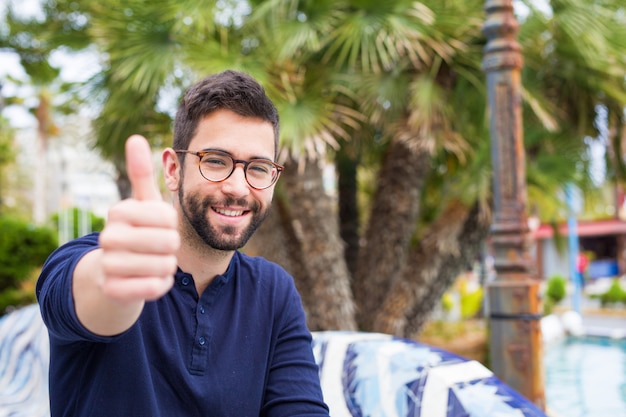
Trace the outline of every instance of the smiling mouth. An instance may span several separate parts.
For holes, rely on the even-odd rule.
[[[220,208],[215,208],[214,206],[213,210],[219,214],[229,217],[236,217],[241,216],[247,211],[241,210],[231,210]]]

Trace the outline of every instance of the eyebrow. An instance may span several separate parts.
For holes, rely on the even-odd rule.
[[[226,154],[236,159],[232,153],[226,150],[218,148],[207,148],[200,150],[203,152],[218,152]],[[273,159],[265,156],[253,156],[253,157],[246,159],[248,160],[252,160],[256,159],[272,161],[273,163]]]

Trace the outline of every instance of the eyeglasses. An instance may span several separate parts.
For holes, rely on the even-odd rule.
[[[267,159],[253,159],[248,161],[235,159],[227,153],[215,150],[203,151],[175,150],[176,153],[188,153],[199,157],[199,170],[202,176],[209,181],[214,182],[220,182],[225,180],[231,176],[234,171],[236,164],[241,163],[244,167],[244,172],[247,183],[254,189],[261,190],[268,188],[274,184],[278,179],[280,174],[285,168]]]

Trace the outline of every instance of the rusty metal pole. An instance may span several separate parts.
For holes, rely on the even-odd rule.
[[[490,237],[495,261],[496,279],[487,286],[489,310],[491,368],[498,377],[541,408],[545,409],[543,356],[540,323],[541,314],[540,305],[539,280],[531,274],[532,270],[529,249],[529,233],[526,210],[527,203],[520,88],[520,72],[523,65],[520,44],[515,40],[519,26],[513,11],[512,0],[486,0],[485,7],[487,15],[483,30],[488,42],[484,50],[483,69],[487,79],[491,145],[492,149],[494,216]]]

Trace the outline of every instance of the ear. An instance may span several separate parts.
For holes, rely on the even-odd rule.
[[[165,183],[169,190],[173,192],[178,190],[179,186],[179,182],[181,175],[181,168],[177,153],[171,148],[166,148],[162,154],[162,162],[164,174]]]

